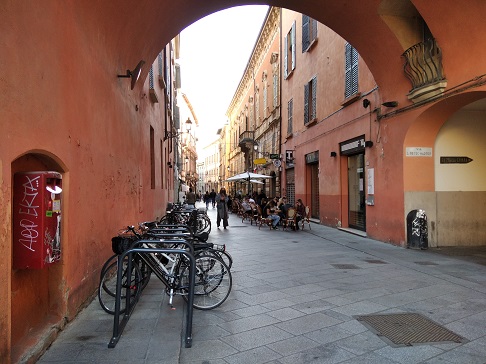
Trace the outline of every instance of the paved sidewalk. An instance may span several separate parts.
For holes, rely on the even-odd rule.
[[[253,363],[294,364],[305,363],[386,364],[401,363],[486,364],[486,266],[436,252],[404,249],[313,223],[312,230],[296,231],[272,231],[265,227],[261,229],[230,214],[230,227],[226,230],[215,228],[216,210],[210,209],[208,213],[214,223],[209,241],[220,244],[225,243],[234,260],[232,271],[233,288],[229,298],[221,307],[210,311],[194,310],[192,348],[184,348],[185,308],[183,298],[175,297],[175,309],[170,308],[160,282],[153,278],[144,292],[116,347],[111,349],[107,346],[112,334],[113,318],[101,309],[96,299],[70,323],[38,363],[87,363],[248,364]],[[462,338],[461,342],[428,342],[407,346],[398,346],[383,338],[357,318],[366,315],[399,313],[419,314]],[[399,336],[420,336],[422,328],[392,324],[391,331]],[[422,331],[434,334],[436,330],[427,326]]]

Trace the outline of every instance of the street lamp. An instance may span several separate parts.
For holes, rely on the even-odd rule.
[[[182,132],[174,132],[165,130],[164,140],[166,140],[170,138],[177,138],[185,132],[189,133],[191,129],[192,125],[192,121],[188,118],[185,123],[185,126],[186,130]]]

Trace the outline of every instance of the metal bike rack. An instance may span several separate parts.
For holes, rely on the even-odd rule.
[[[183,241],[175,241],[179,244],[184,244],[188,246],[190,251],[182,249],[158,248],[130,248],[118,257],[117,282],[116,286],[115,307],[113,335],[108,345],[109,348],[114,348],[118,342],[127,323],[140,297],[136,297],[135,301],[131,305],[130,298],[130,287],[126,287],[126,306],[124,315],[120,323],[120,308],[122,284],[123,265],[122,263],[125,257],[128,256],[127,281],[130,282],[131,276],[132,262],[133,254],[142,254],[165,253],[184,255],[189,259],[189,284],[187,306],[186,331],[185,342],[185,347],[189,349],[192,345],[192,325],[193,311],[194,293],[195,271],[195,261],[191,244]],[[148,243],[153,244],[155,240],[139,240],[134,244]],[[172,241],[163,241],[163,243],[169,243]]]

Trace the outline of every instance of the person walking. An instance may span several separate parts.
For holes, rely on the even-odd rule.
[[[225,188],[221,188],[219,193],[216,195],[215,200],[217,204],[217,226],[219,229],[221,221],[222,220],[223,221],[223,225],[224,229],[226,229],[228,225],[228,207],[227,203],[228,199]]]
[[[191,208],[195,208],[196,198],[196,196],[194,192],[193,191],[192,186],[191,188],[190,186],[189,191],[186,196],[186,204]]]
[[[210,195],[211,200],[212,204],[212,207],[214,210],[215,206],[216,200],[215,202],[216,195],[216,191],[215,193],[214,189],[212,189]]]
[[[206,209],[210,208],[209,207],[209,204],[211,200],[211,199],[210,195],[208,191],[206,191],[206,193],[204,195],[204,201],[206,205]]]

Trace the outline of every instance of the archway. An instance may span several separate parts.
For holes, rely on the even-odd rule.
[[[13,265],[10,278],[11,284],[11,325],[12,361],[17,362],[24,353],[25,349],[38,343],[40,337],[44,336],[48,328],[54,332],[58,331],[59,322],[63,322],[62,318],[65,308],[63,286],[63,272],[62,261],[46,265],[43,269],[17,269]],[[14,177],[17,172],[52,171],[66,175],[66,170],[61,161],[50,153],[45,151],[32,151],[17,158],[11,163],[12,197],[12,201],[21,196],[16,196]],[[16,224],[14,211],[12,217],[12,229]],[[12,244],[10,249],[13,249],[13,233],[11,238]],[[64,194],[67,189],[63,184]],[[34,195],[29,189],[28,194]],[[38,206],[31,207],[37,210]],[[41,237],[45,244],[45,239]]]
[[[486,197],[485,175],[486,165],[483,140],[486,136],[484,125],[486,111],[485,92],[472,92],[449,98],[438,103],[419,116],[410,127],[404,141],[404,217],[410,210],[423,209],[427,213],[429,225],[429,245],[433,247],[444,246],[468,246],[483,245],[486,237],[478,226],[484,226],[486,213],[484,209]]]

